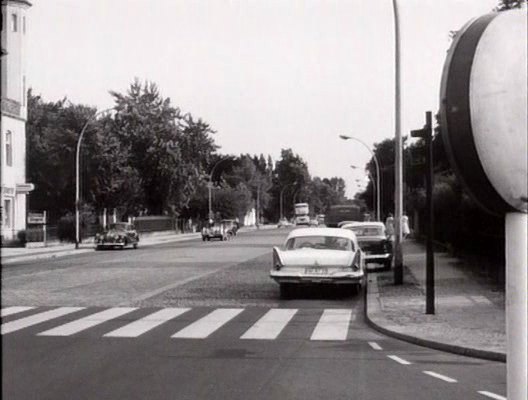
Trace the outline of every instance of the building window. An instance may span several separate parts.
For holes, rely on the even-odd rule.
[[[11,130],[6,132],[5,141],[6,163],[8,166],[12,166],[12,134]]]
[[[11,228],[12,226],[12,200],[10,199],[4,199],[3,210],[3,219],[2,223],[4,228]]]
[[[12,30],[13,32],[17,32],[18,30],[18,21],[17,16],[16,14],[12,14],[11,16]]]

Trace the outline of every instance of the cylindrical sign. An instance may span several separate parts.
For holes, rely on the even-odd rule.
[[[528,158],[527,47],[527,11],[522,9],[485,15],[469,22],[457,34],[449,52],[444,68],[441,92],[441,104],[442,134],[451,163],[462,181],[477,203],[489,212],[498,215],[513,211],[528,212]]]

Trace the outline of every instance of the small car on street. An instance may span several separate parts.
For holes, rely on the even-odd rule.
[[[228,234],[232,236],[236,236],[238,231],[239,225],[237,221],[233,219],[225,219],[221,221],[221,224],[223,224],[227,230]]]
[[[355,233],[359,244],[365,255],[365,264],[374,263],[383,264],[385,269],[390,269],[391,267],[393,255],[392,245],[391,241],[386,233],[385,226],[382,222],[354,222],[341,226],[342,229],[350,230]]]
[[[116,223],[110,224],[107,230],[100,234],[96,234],[95,239],[95,249],[98,250],[105,248],[118,248],[123,249],[128,246],[132,246],[136,250],[139,242],[139,235],[132,224],[122,222],[124,223]]]
[[[270,277],[280,284],[281,297],[288,297],[292,289],[296,285],[330,284],[341,285],[350,285],[356,293],[364,282],[365,277],[364,268],[364,258],[355,235],[352,231],[338,228],[299,228],[289,234],[282,248],[273,247],[273,261]]]
[[[202,241],[209,241],[212,239],[219,239],[222,241],[227,241],[229,238],[229,234],[225,224],[221,223],[213,223],[202,228]]]
[[[290,227],[292,224],[285,218],[283,218],[279,220],[277,227],[279,228],[286,227]]]

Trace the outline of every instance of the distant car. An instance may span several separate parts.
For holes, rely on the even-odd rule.
[[[341,221],[337,223],[337,227],[339,228],[344,226],[345,225],[353,224],[357,222],[359,222],[360,221],[347,220],[345,221]]]
[[[364,258],[355,235],[352,231],[338,228],[300,228],[289,233],[282,250],[277,247],[273,247],[273,263],[270,277],[280,284],[281,297],[288,297],[293,285],[322,284],[328,283],[339,285],[350,285],[357,292],[363,283],[365,275],[364,270]]]
[[[385,225],[381,222],[353,222],[353,223],[342,225],[342,229],[350,230],[355,233],[359,244],[365,255],[365,264],[374,263],[383,264],[386,270],[391,268],[393,254],[392,243],[385,230]]]
[[[203,228],[202,231],[202,241],[208,241],[215,238],[224,241],[228,241],[229,237],[228,231],[225,224],[219,223],[215,223]]]
[[[227,230],[228,234],[232,236],[236,236],[239,228],[239,225],[237,221],[233,219],[224,219],[226,220],[222,220],[221,222]]]
[[[319,221],[315,218],[311,218],[313,219],[310,219],[309,225],[311,226],[315,226],[315,227],[319,225]]]
[[[317,220],[319,225],[323,225],[325,220],[325,216],[324,214],[321,214],[317,215]]]
[[[292,225],[286,218],[282,218],[284,219],[279,220],[277,227],[280,228],[284,227],[288,227]]]
[[[109,225],[109,228],[101,234],[96,234],[95,239],[95,249],[98,250],[105,248],[118,248],[122,249],[128,246],[132,246],[136,250],[139,242],[139,235],[132,224],[126,223],[115,223]]]

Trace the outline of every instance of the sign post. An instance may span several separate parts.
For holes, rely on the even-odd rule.
[[[442,136],[452,166],[463,184],[478,205],[490,213],[505,218],[507,374],[507,399],[512,400],[526,400],[528,396],[528,247],[528,180],[528,140],[527,59],[527,18],[525,9],[519,9],[484,15],[466,24],[457,34],[445,62],[442,81],[441,100]]]

